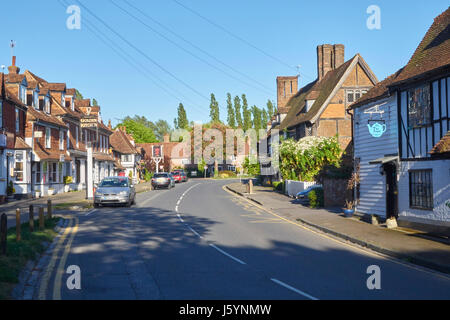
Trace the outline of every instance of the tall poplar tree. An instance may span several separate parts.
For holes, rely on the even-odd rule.
[[[232,102],[232,98],[230,93],[227,93],[227,122],[228,126],[232,128],[236,128],[236,121],[234,109]]]
[[[248,106],[248,103],[245,94],[242,94],[242,100],[243,104],[242,105],[243,123],[243,130],[245,131],[249,129],[252,125],[251,112]]]
[[[243,128],[243,125],[241,111],[241,103],[239,95],[234,98],[234,108],[235,112],[236,122],[237,127]]]
[[[211,93],[210,112],[210,118],[212,123],[216,123],[220,122],[220,118],[219,105],[213,93]]]
[[[189,125],[189,124],[186,112],[182,103],[180,103],[178,107],[178,117],[174,120],[174,124],[177,129],[187,129]]]

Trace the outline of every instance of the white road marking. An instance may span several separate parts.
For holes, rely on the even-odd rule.
[[[181,222],[185,222],[184,221],[182,218],[178,213],[177,215],[178,217]]]
[[[210,246],[214,248],[221,253],[237,262],[244,265],[246,264],[245,262],[231,255],[219,248],[213,244],[209,244]]]
[[[85,214],[85,216],[87,216],[91,214],[96,211],[98,210],[96,209],[94,209],[90,211]]]
[[[175,212],[178,212],[178,205],[176,205],[175,208]]]
[[[306,297],[311,300],[319,300],[319,299],[312,296],[306,293],[291,286],[281,281],[274,278],[271,278],[271,282],[272,281],[286,288],[303,296]]]
[[[188,228],[196,235],[201,238],[203,238],[199,233],[194,230],[191,226],[187,225]]]

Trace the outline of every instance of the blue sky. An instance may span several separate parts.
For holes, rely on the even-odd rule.
[[[346,60],[359,52],[381,81],[406,63],[436,16],[448,8],[448,0],[416,1],[399,0],[395,1],[368,0],[320,1],[279,0],[275,1],[239,0],[218,1],[206,0],[177,0],[248,43],[243,42],[207,22],[173,1],[132,0],[133,5],[160,23],[159,25],[136,11],[121,0],[113,0],[165,37],[160,36],[123,12],[108,0],[79,0],[115,31],[110,30],[81,6],[81,30],[69,30],[66,25],[68,5],[80,5],[76,0],[62,0],[67,6],[62,6],[58,0],[31,1],[23,0],[19,8],[14,1],[2,2],[3,29],[0,35],[0,65],[10,65],[11,55],[9,43],[12,38],[16,41],[15,54],[22,71],[28,69],[51,82],[66,82],[68,86],[77,88],[86,98],[96,98],[101,106],[103,120],[111,119],[114,125],[124,116],[138,114],[152,120],[165,119],[172,125],[179,102],[183,102],[190,120],[207,122],[209,118],[209,95],[214,92],[221,108],[221,119],[226,120],[226,93],[230,92],[233,96],[245,93],[250,105],[265,106],[267,99],[276,100],[276,75],[296,75],[296,66],[300,65],[300,87],[316,78],[316,45],[326,43],[341,43],[345,45]],[[134,68],[88,30],[92,23],[116,44],[140,66]],[[370,30],[365,26],[369,15],[365,11],[372,4],[381,8],[381,30]],[[162,25],[197,46],[193,47],[167,31]],[[126,43],[114,31],[123,37]]]

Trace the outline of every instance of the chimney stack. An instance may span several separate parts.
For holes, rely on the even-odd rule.
[[[343,64],[345,60],[345,48],[343,44],[337,44],[333,45],[329,44],[325,44],[317,46],[317,60],[318,80],[321,80],[328,72],[333,70],[337,68]]]
[[[20,72],[20,68],[16,66],[16,56],[13,56],[12,59],[12,65],[8,67],[8,70],[10,74],[18,74]]]
[[[166,133],[167,134],[164,134],[163,138],[163,142],[165,143],[169,143],[170,141],[170,134]]]

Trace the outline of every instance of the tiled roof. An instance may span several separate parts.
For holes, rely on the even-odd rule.
[[[433,20],[434,21],[414,53],[408,63],[399,74],[392,86],[399,85],[411,81],[416,78],[448,66],[450,65],[450,31],[449,27],[450,17],[450,8],[449,8]]]
[[[44,112],[36,109],[32,107],[31,107],[27,109],[28,116],[28,120],[39,120],[47,123],[56,125],[62,127],[67,128],[66,124],[60,120],[55,116],[47,114]]]
[[[66,84],[64,83],[48,83],[44,85],[43,86],[43,87],[48,89],[52,91],[65,91],[66,89]]]
[[[450,131],[448,131],[442,138],[432,149],[429,153],[432,154],[436,155],[439,154],[450,153]]]
[[[134,146],[131,143],[129,139],[126,135],[121,129],[117,128],[111,135],[109,139],[110,143],[114,150],[122,154],[138,154],[138,152]]]
[[[14,149],[19,149],[17,150],[24,149],[32,149],[21,137],[17,136],[16,136],[15,140]]]
[[[337,68],[326,73],[324,77],[320,80],[315,80],[304,87],[288,101],[287,105],[290,109],[285,118],[278,127],[278,129],[283,130],[285,129],[307,121],[314,121],[321,111],[326,101],[330,98],[332,93],[343,78],[358,63],[366,69],[370,78],[376,84],[378,81],[362,57],[357,53],[353,58],[345,62]],[[311,107],[307,112],[303,112],[303,110],[306,106],[306,100],[315,100]]]
[[[288,101],[287,106],[291,108],[285,118],[280,125],[281,130],[312,119],[320,110],[324,102],[329,96],[351,64],[357,57],[357,55],[346,62],[336,69],[330,71],[319,81],[315,81],[302,88],[299,92]],[[306,98],[310,95],[316,97],[315,102],[307,112],[302,112],[306,104]]]
[[[93,153],[93,158],[94,158],[99,161],[115,161],[115,160],[112,156],[112,155],[101,153]]]
[[[66,91],[66,95],[70,95],[75,96],[76,94],[76,89],[74,88],[67,88]]]
[[[61,155],[65,155],[64,156],[65,161],[70,161],[72,160],[70,156],[68,156],[66,152],[61,150],[48,149],[43,147],[40,143],[35,143],[35,145],[33,151],[41,160],[50,160],[59,161]]]
[[[5,80],[10,83],[18,83],[22,82],[24,77],[26,77],[22,74],[13,74],[9,73],[11,74],[5,74]]]

